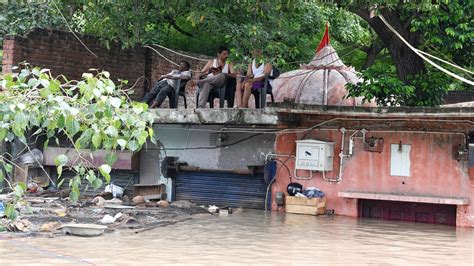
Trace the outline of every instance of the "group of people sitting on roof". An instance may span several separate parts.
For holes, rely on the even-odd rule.
[[[261,49],[255,49],[252,53],[252,61],[247,67],[246,73],[235,71],[233,63],[228,63],[229,49],[225,47],[219,47],[217,51],[217,58],[208,61],[201,71],[196,73],[193,80],[190,69],[190,64],[186,61],[180,62],[178,69],[173,70],[169,73],[161,76],[159,80],[155,85],[144,97],[142,101],[147,103],[152,108],[159,108],[168,96],[171,108],[177,108],[177,97],[184,94],[185,85],[189,80],[190,86],[198,86],[198,96],[196,104],[196,108],[205,108],[208,101],[213,108],[211,95],[214,93],[223,93],[218,90],[226,85],[225,97],[228,107],[234,107],[234,99],[236,99],[236,105],[240,108],[248,108],[250,96],[252,94],[257,95],[255,100],[257,108],[259,105],[257,96],[260,91],[265,85],[265,82],[270,82],[267,78],[277,72],[270,63],[264,61],[263,54]],[[267,91],[270,92],[271,88],[271,84],[267,84]],[[266,94],[259,96],[266,98]]]

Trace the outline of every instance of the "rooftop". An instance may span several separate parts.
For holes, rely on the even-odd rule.
[[[155,123],[160,124],[212,124],[251,125],[277,125],[277,115],[273,110],[267,109],[250,109],[224,108],[206,109],[202,109],[157,109],[153,110],[156,117],[155,119]]]
[[[319,105],[303,104],[287,102],[282,102],[280,103],[269,103],[267,108],[269,112],[283,113],[306,114],[336,115],[353,116],[389,117],[406,117],[407,119],[411,117],[422,117],[426,118],[431,117],[459,118],[461,117],[474,119],[474,106],[437,107],[370,107],[348,106],[331,106]]]
[[[261,126],[308,127],[323,123],[322,127],[333,128],[344,127],[348,129],[353,128],[363,128],[375,130],[398,130],[468,132],[474,131],[474,107],[369,107],[335,106],[314,105],[290,103],[272,103],[265,109],[162,109],[153,110],[156,116],[155,123],[160,124],[182,124],[215,125]]]

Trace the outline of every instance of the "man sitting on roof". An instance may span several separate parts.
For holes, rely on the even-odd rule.
[[[272,69],[272,65],[264,60],[263,55],[262,49],[254,49],[252,52],[252,63],[249,64],[246,76],[242,87],[243,93],[241,100],[236,102],[241,103],[241,105],[237,107],[248,108],[248,104],[251,93],[252,95],[252,90],[257,90],[263,88],[265,84],[265,76],[271,75]],[[241,94],[237,93],[238,98]],[[266,95],[262,96],[266,98]]]
[[[179,66],[179,69],[172,70],[170,73],[161,76],[159,81],[150,92],[147,93],[142,100],[142,102],[146,102],[147,104],[151,103],[150,108],[156,108],[160,107],[163,102],[166,98],[167,95],[170,100],[170,107],[174,102],[175,98],[173,97],[178,97],[178,95],[175,95],[176,87],[179,79],[183,82],[191,79],[190,64],[186,61],[182,61]]]
[[[199,93],[199,101],[197,104],[197,108],[204,108],[208,100],[209,94],[212,90],[224,86],[226,75],[230,76],[235,77],[234,71],[232,63],[228,63],[226,62],[229,55],[229,49],[221,46],[217,51],[217,58],[209,61],[202,70],[200,74],[196,75],[196,80],[192,80],[191,83],[192,86],[196,85],[203,84],[202,88]],[[201,80],[199,78],[207,73],[207,77]]]

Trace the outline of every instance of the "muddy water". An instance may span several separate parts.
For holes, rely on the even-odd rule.
[[[126,231],[118,231],[95,238],[84,238],[69,236],[54,238],[31,238],[11,240],[0,239],[0,265],[25,264],[94,264],[103,265],[110,264],[145,265],[179,263],[206,264],[226,264],[230,263],[245,264],[328,264],[332,265],[345,264],[351,265],[358,264],[417,264],[474,265],[474,229],[462,229],[446,226],[358,219],[337,216],[327,217],[315,217],[272,213],[268,214],[248,211],[226,217],[211,216],[199,216],[182,223],[137,234]]]

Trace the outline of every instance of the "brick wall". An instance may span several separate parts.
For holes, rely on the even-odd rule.
[[[8,35],[4,37],[2,72],[7,73],[11,72],[13,66],[25,61],[34,66],[51,69],[53,75],[63,74],[69,79],[80,79],[82,74],[92,68],[110,71],[113,80],[124,79],[129,81],[128,86],[134,85],[137,80],[135,92],[131,99],[139,100],[144,94],[156,81],[160,75],[165,74],[176,67],[159,56],[151,50],[140,46],[124,50],[117,44],[112,44],[109,50],[100,45],[96,37],[84,35],[78,35],[89,49],[95,53],[98,57],[93,56],[77,39],[71,32],[35,28],[24,37]],[[190,62],[192,69],[200,69],[205,62],[183,57],[159,48],[154,48],[166,57],[176,62],[183,60]],[[188,107],[194,107],[194,91],[188,90]],[[210,58],[200,55],[192,55],[199,58],[208,59]],[[182,104],[182,99],[180,99],[180,107]]]
[[[154,51],[150,49],[148,49],[150,64],[150,75],[153,86],[161,75],[169,73],[171,70],[176,68],[176,66],[164,59]],[[191,70],[198,70],[202,69],[205,65],[207,61],[198,60],[185,57],[176,54],[157,47],[153,47],[153,48],[170,60],[177,63],[184,60],[189,62],[191,66]],[[195,88],[188,86],[186,89],[186,96],[187,104],[188,108],[196,108],[196,95]],[[205,56],[197,54],[185,53],[188,55],[205,60],[213,59],[211,57]],[[184,101],[182,97],[179,97],[178,108],[184,108]],[[161,107],[166,108],[169,106],[169,102],[165,101]],[[192,74],[195,75],[194,71]]]

